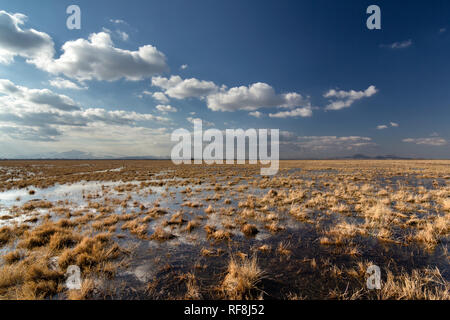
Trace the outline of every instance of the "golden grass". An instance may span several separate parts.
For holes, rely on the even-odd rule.
[[[12,264],[2,266],[0,269],[0,297],[11,299],[42,299],[55,294],[63,290],[62,281],[65,279],[63,273],[59,271],[49,269],[46,259],[38,255],[36,255],[19,261]]]
[[[257,286],[263,277],[265,273],[258,265],[258,261],[256,255],[251,258],[243,258],[239,260],[234,257],[231,257],[228,265],[227,272],[220,288],[227,298],[232,300],[253,299],[255,298],[257,293],[260,293]]]
[[[176,236],[174,235],[160,226],[159,226],[157,227],[156,227],[153,233],[150,238],[151,240],[164,241],[172,239]]]
[[[379,299],[413,300],[450,300],[450,288],[448,282],[444,280],[439,270],[437,269],[413,270],[411,274],[403,273],[399,275],[395,276],[392,272],[388,271],[387,275],[387,279],[383,284],[378,296]]]
[[[258,232],[258,230],[256,226],[251,224],[244,224],[241,228],[242,233],[247,236],[249,237],[251,236],[255,236]]]
[[[26,231],[22,240],[18,243],[18,247],[21,248],[32,249],[49,245],[51,249],[58,250],[65,248],[70,247],[76,244],[80,240],[80,236],[76,234],[71,230],[67,228],[71,224],[66,224],[64,220],[57,223],[47,222],[41,225],[30,231]]]
[[[253,236],[264,228],[274,233],[293,227],[304,228],[317,235],[310,246],[325,251],[333,257],[344,255],[347,260],[363,255],[367,248],[365,242],[359,242],[361,237],[377,238],[379,242],[389,241],[406,246],[414,242],[433,250],[449,235],[450,210],[449,161],[338,161],[281,161],[280,175],[269,177],[254,177],[258,170],[253,166],[174,166],[169,162],[130,161],[125,163],[112,161],[84,162],[5,162],[7,166],[15,167],[23,180],[10,180],[0,165],[0,190],[31,187],[39,197],[43,186],[82,181],[117,181],[117,186],[103,187],[99,191],[82,192],[86,207],[77,211],[71,208],[73,204],[67,201],[33,200],[11,208],[9,214],[0,218],[4,224],[25,213],[25,219],[8,227],[0,227],[0,246],[6,246],[3,257],[2,273],[11,272],[11,282],[3,274],[3,283],[15,283],[0,290],[0,296],[32,298],[50,297],[61,290],[61,282],[47,279],[27,281],[17,268],[39,252],[50,252],[53,257],[57,256],[61,271],[69,264],[81,264],[84,272],[113,275],[121,249],[111,240],[117,237],[125,241],[165,241],[173,238],[178,231],[191,232],[196,228],[204,228],[207,239],[218,241],[227,240],[230,247],[251,241],[247,239],[232,239],[234,230],[240,229],[245,236]],[[418,283],[413,272],[406,283],[399,275],[392,276],[395,282],[389,292],[394,299],[409,297],[432,298],[439,294],[433,291],[421,293],[410,283]],[[285,261],[292,253],[301,254],[296,245],[282,244],[272,250],[269,245],[256,245],[252,250],[269,253],[263,259],[284,261],[290,269],[297,260]],[[331,275],[337,279],[346,274],[341,266],[318,264],[315,259],[307,259],[314,271]],[[186,276],[186,298],[198,299],[200,290],[197,280],[193,274]],[[157,193],[148,188],[153,186],[165,189],[152,204],[142,203],[135,199]],[[333,296],[345,298],[358,298],[361,293],[336,288]],[[90,298],[90,290],[67,292],[67,298],[79,299]],[[201,230],[193,234],[179,236],[195,245],[204,235]],[[165,217],[170,211],[159,206],[172,202],[184,210]],[[200,250],[201,255],[218,257],[220,249],[211,248]],[[151,235],[148,231],[149,223],[159,224]],[[120,172],[107,171],[119,165],[125,168]],[[243,253],[235,262],[239,264],[247,258]],[[180,205],[177,198],[181,190],[183,200]],[[95,233],[109,231],[96,239]],[[39,178],[27,177],[30,172],[35,173]],[[45,264],[47,256],[36,260]],[[287,170],[300,168],[298,172],[288,173]],[[224,244],[209,242],[212,247]],[[55,216],[64,219],[54,223]],[[421,287],[431,290],[428,284]],[[397,289],[402,286],[413,289]],[[289,241],[301,239],[291,237]],[[261,189],[268,190],[261,195]],[[329,226],[330,221],[338,223]],[[208,267],[200,264],[205,271]],[[383,247],[392,245],[381,243]],[[383,254],[382,250],[374,253]]]

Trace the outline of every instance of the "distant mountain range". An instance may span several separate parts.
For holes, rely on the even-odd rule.
[[[355,154],[355,155],[341,158],[344,159],[353,159],[358,160],[356,159],[362,160],[366,159],[379,160],[405,160],[412,159],[414,158],[402,157],[401,157],[393,155],[387,155],[381,156],[383,155],[373,156],[373,157],[362,154]]]
[[[159,156],[120,156],[108,154],[103,154],[87,152],[76,150],[71,150],[64,152],[56,153],[56,152],[41,154],[37,154],[22,156],[18,156],[10,159],[37,160],[53,159],[70,160],[114,160],[112,159],[121,160],[158,160],[171,159],[167,156],[157,157]],[[362,154],[355,154],[351,156],[328,158],[322,158],[321,160],[343,159],[364,160],[403,160],[414,159],[416,158],[401,157],[393,155],[387,155],[369,156]],[[304,160],[313,160],[316,158],[308,158]],[[294,158],[289,160],[295,160]]]

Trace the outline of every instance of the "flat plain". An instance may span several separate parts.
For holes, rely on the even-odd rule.
[[[141,160],[45,160],[39,161],[0,161],[0,298],[7,299],[449,299],[450,266],[448,248],[450,225],[450,160],[327,160],[281,161],[279,174],[272,176],[260,176],[260,167],[252,165],[174,165],[171,161]],[[81,290],[67,289],[67,270],[73,264],[81,269]],[[372,265],[380,266],[381,289],[367,288],[367,269]]]

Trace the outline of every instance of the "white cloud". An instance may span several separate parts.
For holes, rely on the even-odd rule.
[[[249,115],[254,117],[259,118],[263,115],[261,112],[257,111],[252,111],[254,112],[249,112]]]
[[[156,109],[159,111],[164,113],[171,112],[177,112],[177,109],[176,108],[169,105],[158,105],[157,104]]]
[[[333,151],[348,150],[354,150],[363,147],[375,146],[370,137],[356,136],[297,136],[294,134],[289,132],[285,132],[281,135],[281,139],[280,143],[288,147],[292,150],[297,149],[297,151],[308,153],[309,152],[326,151],[335,150]]]
[[[137,51],[130,51],[114,47],[110,34],[103,32],[90,34],[89,40],[79,39],[72,41],[68,41],[62,46],[63,54],[57,59],[45,64],[37,64],[38,67],[48,72],[55,74],[63,74],[67,77],[76,79],[80,81],[96,79],[97,80],[113,81],[122,78],[129,80],[139,80],[159,73],[163,71],[167,68],[165,55],[150,45],[141,46]]]
[[[308,117],[312,116],[312,108],[308,106],[309,107],[298,108],[288,111],[284,111],[272,114],[271,112],[268,117],[275,118],[279,118],[298,117]]]
[[[165,94],[171,98],[182,99],[193,97],[201,98],[210,94],[217,91],[218,87],[214,83],[210,81],[199,80],[195,78],[183,79],[179,76],[171,76],[169,79],[164,77],[157,76],[152,78],[152,85],[160,88],[165,89]]]
[[[0,123],[4,133],[16,138],[20,136],[24,139],[45,140],[54,140],[64,132],[68,127],[75,128],[79,128],[97,124],[120,126],[135,126],[137,123],[149,121],[167,122],[168,118],[146,114],[137,113],[133,111],[117,110],[108,110],[101,108],[82,108],[69,97],[64,95],[57,94],[48,89],[31,89],[17,85],[10,81],[5,79],[0,79]]]
[[[5,79],[0,79],[0,92],[6,96],[1,97],[3,101],[11,100],[11,103],[19,101],[20,102],[26,104],[42,105],[51,108],[66,111],[80,110],[80,106],[73,101],[72,99],[65,95],[57,94],[48,89],[31,89],[21,86],[15,84],[9,80]]]
[[[162,103],[168,103],[169,101],[169,100],[166,95],[162,92],[157,92],[153,93],[152,97],[156,100]]]
[[[377,128],[378,130],[382,130],[386,129],[390,126],[391,127],[399,127],[399,124],[394,122],[390,122],[389,125],[378,125]]]
[[[188,65],[186,64],[184,64],[179,67],[181,68],[179,69],[184,70],[188,68]]]
[[[20,56],[25,58],[30,63],[39,64],[39,65],[51,59],[54,53],[54,45],[50,36],[44,32],[40,32],[34,29],[23,29],[22,26],[25,22],[27,18],[25,15],[18,13],[12,14],[2,10],[0,13],[0,63],[11,63],[15,56]]]
[[[404,142],[409,143],[413,143],[419,145],[441,146],[448,144],[446,143],[448,142],[444,139],[439,137],[432,137],[430,138],[408,138],[401,140]]]
[[[111,23],[118,24],[127,24],[124,20],[118,19],[111,19],[109,20]]]
[[[386,44],[381,45],[381,47],[386,47],[392,49],[402,49],[410,47],[413,43],[411,39],[410,39],[408,40],[407,40],[399,42],[393,42],[395,43],[384,45]]]
[[[341,90],[339,91],[332,89],[323,95],[326,98],[333,98],[336,100],[329,104],[326,108],[326,110],[338,110],[349,107],[356,101],[366,97],[370,97],[378,92],[374,85],[370,85],[366,90],[362,91],[354,91],[356,90],[345,91]]]
[[[207,102],[208,108],[214,111],[231,111],[242,110],[253,111],[260,108],[281,107],[289,108],[299,106],[306,103],[301,95],[297,93],[276,94],[274,89],[269,84],[259,82],[246,86],[235,87],[228,89],[222,88],[220,92],[212,94],[207,97]]]
[[[50,80],[49,79],[49,84],[54,87],[61,89],[65,89],[82,90],[87,89],[87,87],[81,87],[77,84],[69,80],[63,78],[57,77],[57,78]]]

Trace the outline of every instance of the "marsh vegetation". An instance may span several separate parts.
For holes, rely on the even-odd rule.
[[[450,161],[401,160],[397,161],[281,161],[279,174],[269,177],[259,175],[260,167],[252,165],[174,165],[169,161],[0,161],[0,297],[4,299],[347,299],[449,299],[450,269],[448,247],[450,224]],[[68,290],[64,283],[69,265],[78,265],[82,274],[82,290]],[[381,268],[382,287],[378,291],[366,288],[367,269],[373,263]]]

